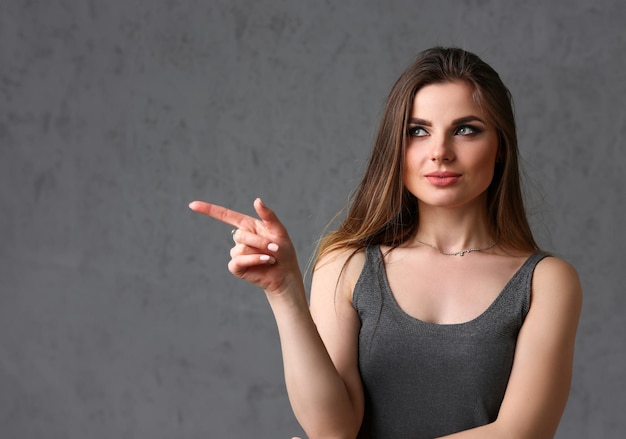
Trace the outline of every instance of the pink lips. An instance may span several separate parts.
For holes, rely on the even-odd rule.
[[[430,173],[425,176],[432,185],[443,187],[451,185],[455,183],[460,179],[461,175],[457,173],[446,171],[439,171]]]

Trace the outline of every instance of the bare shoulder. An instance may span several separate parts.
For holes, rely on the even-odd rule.
[[[365,261],[365,249],[344,248],[333,251],[323,256],[316,262],[313,274],[313,280],[314,284],[333,282],[339,289],[350,294],[357,282],[363,268]]]
[[[534,275],[534,280],[538,286],[556,286],[561,285],[566,287],[579,286],[580,282],[577,271],[569,262],[557,257],[552,256],[545,258],[537,264]]]
[[[569,262],[557,257],[546,257],[537,264],[533,277],[532,288],[533,293],[532,302],[557,303],[559,302],[568,304],[571,311],[575,312],[580,308],[582,300],[582,290],[580,280],[576,270]]]
[[[347,264],[355,265],[359,265],[359,261],[361,261],[361,269],[365,259],[365,249],[345,248],[341,248],[330,252],[318,259],[315,265],[315,271],[316,271],[329,265],[336,265],[343,266]]]

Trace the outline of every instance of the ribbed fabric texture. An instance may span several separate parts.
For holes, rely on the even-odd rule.
[[[518,333],[529,309],[532,274],[537,263],[547,255],[541,254],[531,255],[513,276],[488,309],[471,321],[459,324],[442,325],[420,321],[405,313],[396,302],[389,286],[380,249],[375,246],[366,249],[366,262],[353,294],[353,303],[361,320],[359,340],[359,367],[365,391],[365,416],[358,438],[387,439],[430,439],[490,423],[496,419],[510,376]]]

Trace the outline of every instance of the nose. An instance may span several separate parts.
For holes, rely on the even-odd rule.
[[[451,143],[451,139],[444,135],[439,135],[441,136],[434,137],[433,140],[431,152],[431,161],[450,162],[454,160],[455,155]]]

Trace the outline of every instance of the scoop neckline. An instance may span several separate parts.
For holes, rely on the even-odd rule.
[[[383,289],[385,293],[390,299],[394,310],[404,317],[420,325],[433,328],[448,329],[460,328],[477,324],[489,314],[491,314],[498,303],[509,289],[515,280],[522,275],[522,271],[530,262],[536,256],[542,254],[538,253],[533,253],[527,257],[524,261],[509,279],[502,289],[486,309],[479,314],[468,321],[455,323],[441,323],[431,322],[415,317],[404,310],[398,303],[389,283],[383,253],[378,245],[376,251],[378,262],[382,267],[382,271]]]

